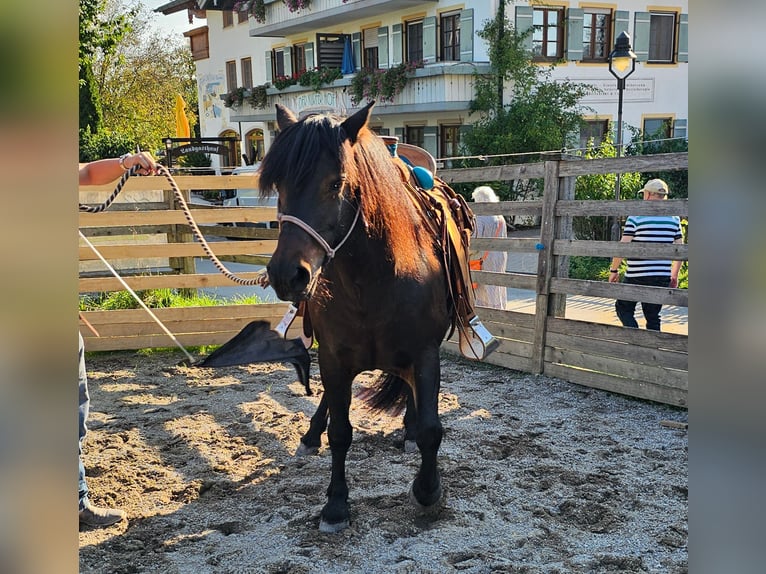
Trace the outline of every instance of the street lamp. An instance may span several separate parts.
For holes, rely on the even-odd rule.
[[[626,80],[635,70],[636,55],[632,50],[630,36],[627,32],[623,31],[616,39],[614,48],[608,57],[610,73],[617,79],[618,99],[618,114],[616,140],[616,157],[622,157],[622,140],[623,126],[622,122],[623,96]],[[619,240],[619,218],[615,215],[611,230],[612,240]],[[620,190],[621,172],[616,174],[615,193],[615,199],[620,200]]]

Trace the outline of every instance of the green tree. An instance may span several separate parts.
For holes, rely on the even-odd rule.
[[[637,130],[633,130],[633,135],[630,143],[626,149],[626,155],[645,155],[680,152],[688,152],[688,139],[667,139],[665,134],[670,130],[671,126],[665,126],[653,134],[646,134]],[[643,175],[644,181],[657,178],[664,180],[669,185],[669,198],[674,199],[688,198],[688,170],[645,172]]]
[[[578,133],[582,120],[582,110],[578,102],[585,94],[585,86],[565,81],[551,80],[553,66],[539,66],[532,61],[531,53],[523,47],[527,33],[518,33],[505,15],[505,2],[501,2],[495,18],[486,22],[478,35],[488,43],[491,74],[475,76],[475,96],[471,103],[470,112],[479,116],[471,131],[467,132],[463,142],[469,155],[480,155],[488,157],[484,162],[466,162],[467,165],[496,165],[508,162],[508,158],[490,156],[557,150],[564,149],[572,133]],[[494,182],[501,199],[515,199],[521,196],[541,193],[539,182]],[[530,154],[513,159],[515,162],[540,160],[539,155]]]

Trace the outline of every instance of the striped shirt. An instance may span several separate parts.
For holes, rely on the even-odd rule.
[[[631,216],[627,219],[623,233],[624,236],[633,236],[633,242],[652,243],[663,243],[670,244],[682,237],[680,218],[676,216]],[[670,277],[672,262],[667,260],[627,259],[627,269],[625,277]]]

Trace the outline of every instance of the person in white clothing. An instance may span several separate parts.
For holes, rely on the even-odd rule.
[[[484,251],[472,250],[470,254],[470,265],[472,270],[480,270],[494,272],[505,272],[507,264],[507,252],[495,251]],[[487,285],[480,283],[475,283],[475,301],[477,306],[490,307],[505,310],[507,302],[507,291],[505,286]],[[477,215],[473,237],[496,238],[507,238],[507,229],[504,217],[500,215]],[[472,192],[472,197],[475,202],[500,202],[491,186],[479,186]]]

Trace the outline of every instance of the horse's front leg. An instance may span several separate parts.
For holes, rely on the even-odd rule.
[[[305,434],[301,437],[300,442],[295,454],[297,456],[305,456],[317,453],[321,444],[321,436],[327,428],[328,420],[328,409],[326,393],[323,393],[319,404],[314,414],[311,418],[309,428]]]
[[[415,372],[417,423],[417,433],[416,442],[421,454],[421,465],[410,490],[412,501],[423,510],[431,510],[442,499],[442,490],[437,460],[437,456],[443,434],[443,430],[438,413],[438,403],[440,384],[440,368],[438,347],[434,346],[426,351],[416,365]]]
[[[351,399],[351,385],[353,376],[338,369],[322,369],[320,362],[320,367],[329,413],[328,439],[332,457],[331,479],[327,492],[328,500],[321,512],[319,531],[331,533],[338,532],[348,527],[350,518],[348,502],[348,487],[345,474],[345,465],[347,453],[352,441],[352,428],[349,418],[349,411]]]

